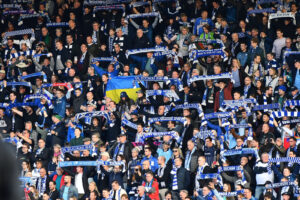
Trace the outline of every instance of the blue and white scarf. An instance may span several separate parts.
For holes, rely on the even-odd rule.
[[[69,23],[67,22],[61,22],[57,23],[53,22],[49,22],[51,23],[46,23],[46,26],[49,27],[68,27],[69,25]]]
[[[171,98],[175,99],[173,100],[176,101],[180,100],[180,99],[176,92],[172,90],[147,90],[146,93],[146,98],[149,99],[149,96],[153,96],[160,95],[165,96]]]
[[[172,190],[178,190],[178,186],[177,173],[178,168],[174,166],[171,172],[172,176],[173,174],[172,186]]]
[[[105,111],[96,111],[92,112],[87,112],[79,113],[75,115],[75,122],[77,122],[78,124],[79,119],[84,118],[85,118],[85,123],[87,124],[91,124],[92,118],[92,117],[101,116],[105,117],[108,121],[109,123],[110,119],[109,114]]]
[[[96,58],[92,58],[92,63],[97,62],[116,62],[117,60],[113,57],[94,57]]]
[[[131,8],[141,7],[144,6],[148,6],[149,4],[149,2],[137,1],[139,2],[135,2],[129,5]]]
[[[268,160],[268,165],[267,170],[268,168],[268,173],[271,174],[272,172],[271,167],[271,163],[283,162],[296,163],[300,163],[300,157],[281,157],[279,158],[272,158]]]
[[[247,107],[249,103],[250,104],[255,104],[257,103],[256,99],[243,99],[239,100],[224,100],[222,104],[222,108],[223,110],[232,109],[237,109],[239,107]]]
[[[187,81],[188,84],[190,85],[192,82],[202,80],[207,80],[212,79],[210,80],[219,79],[231,79],[233,78],[231,73],[220,73],[222,74],[210,75],[194,76]]]
[[[126,55],[127,59],[129,55],[139,54],[141,53],[156,52],[164,52],[168,50],[166,47],[158,47],[156,48],[152,47],[154,48],[150,48],[134,49],[128,50],[125,55]]]
[[[239,191],[229,192],[219,192],[219,195],[222,197],[228,197],[237,196],[239,194],[243,194],[244,192],[244,190],[237,190]]]
[[[186,119],[185,117],[157,117],[155,118],[149,118],[148,122],[149,124],[149,125],[156,122],[172,121],[180,122],[184,124],[185,124],[187,120]]]
[[[0,9],[12,8],[13,9],[21,9],[21,5],[19,4],[0,4]]]
[[[282,126],[289,124],[295,124],[300,123],[300,119],[293,119],[289,120],[283,120],[279,123],[281,127]]]
[[[23,23],[23,20],[26,19],[38,17],[45,17],[47,21],[48,22],[50,23],[51,21],[48,15],[49,14],[41,13],[34,13],[36,14],[31,14],[21,15],[19,18],[19,20],[18,24],[20,27]]]
[[[271,189],[283,187],[288,186],[295,186],[297,185],[293,182],[287,181],[283,182],[270,184],[268,184],[264,187],[266,187],[266,189]]]
[[[34,34],[33,30],[31,29],[21,29],[23,30],[18,30],[14,31],[6,32],[3,39],[5,40],[9,37],[20,35],[30,34]]]
[[[296,24],[296,21],[294,13],[290,12],[280,13],[282,12],[276,12],[278,13],[273,13],[269,15],[268,26],[269,29],[270,27],[271,21],[272,19],[283,18],[293,18],[293,23]]]
[[[158,17],[160,22],[162,22],[162,20],[161,16],[159,12],[153,12],[149,13],[135,14],[128,15],[126,18],[127,20],[130,19],[141,18],[154,17]]]
[[[126,3],[130,3],[132,0],[108,0],[104,1],[94,0],[85,0],[84,3],[84,5],[94,6],[97,5],[104,5],[119,4]]]
[[[273,103],[275,104],[260,105],[255,105],[252,110],[255,111],[262,110],[266,110],[264,109],[270,110],[279,109],[280,107],[281,106],[277,103]]]
[[[256,157],[260,157],[258,155],[257,149],[249,148],[245,148],[241,149],[235,149],[227,150],[223,152],[223,156],[230,156],[244,154],[252,154],[256,156]]]
[[[89,145],[82,145],[74,146],[66,147],[62,147],[61,150],[62,154],[64,154],[68,152],[69,153],[75,151],[91,150],[93,150],[94,146],[91,144]]]
[[[285,51],[283,57],[283,64],[286,64],[286,57],[288,57],[290,55],[299,55],[300,53],[299,51]]]
[[[211,139],[215,140],[215,136],[213,131],[211,130],[201,130],[201,131],[194,135],[192,139],[192,140],[199,139],[204,140],[208,137],[213,138]]]
[[[269,123],[272,127],[274,124],[274,120],[275,118],[290,117],[300,117],[300,112],[288,111],[275,111],[271,113]]]
[[[286,102],[285,100],[284,107],[295,106],[300,106],[300,100],[287,100]]]
[[[170,136],[176,140],[178,141],[180,138],[176,132],[174,131],[170,131],[168,132],[154,132],[144,133],[141,138],[143,140],[148,139],[146,138],[159,137],[166,136]]]
[[[67,161],[59,162],[58,165],[59,167],[63,167],[80,166],[97,166],[101,165],[110,166],[117,166],[124,165],[124,162],[122,161],[108,161],[98,160],[96,161]]]
[[[47,176],[43,177],[45,178],[40,177],[38,178],[37,189],[39,193],[39,196],[42,196],[47,189],[46,184]]]
[[[263,9],[255,9],[248,11],[246,20],[249,22],[249,16],[253,14],[266,13],[275,13],[276,11],[274,9],[270,8],[267,8]]]
[[[121,5],[104,5],[102,6],[98,6],[94,7],[93,13],[95,13],[99,11],[108,10],[123,10],[124,13],[125,8]]]
[[[220,55],[224,57],[226,57],[225,53],[224,53],[223,49],[212,49],[210,50],[194,50],[189,53],[189,58],[193,60],[197,60],[195,59],[208,56],[216,55]]]
[[[257,5],[264,4],[274,3],[278,3],[281,4],[282,3],[281,0],[258,0],[257,3]]]
[[[34,77],[43,76],[43,82],[47,82],[47,77],[45,73],[43,72],[37,72],[35,73],[34,73],[23,76],[20,77],[20,80],[23,80]]]
[[[222,118],[227,118],[231,117],[232,113],[233,112],[214,112],[216,113],[212,113],[204,114],[204,119],[209,120],[207,119]]]
[[[11,10],[9,11],[5,11],[4,10],[3,15],[13,15],[28,14],[33,14],[34,11],[30,10]]]
[[[45,98],[47,101],[49,108],[53,108],[53,103],[52,105],[51,98],[46,94],[30,94],[32,95],[27,95],[25,96],[23,101],[26,102],[29,100],[36,99],[38,99]]]
[[[204,115],[201,104],[193,103],[191,104],[186,104],[176,105],[172,110],[172,111],[180,109],[190,109],[192,108],[197,109],[199,117],[202,117]]]

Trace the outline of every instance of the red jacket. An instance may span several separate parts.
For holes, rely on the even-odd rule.
[[[64,179],[65,175],[62,175],[62,177],[60,183],[60,190],[61,188],[64,184]],[[53,180],[55,183],[58,176],[56,173],[53,177]]]
[[[156,189],[155,190],[155,192],[150,194],[148,194],[149,198],[152,200],[160,200],[159,195],[159,186],[158,182],[154,179],[152,183],[152,188]],[[142,182],[144,183],[141,185],[145,186],[146,184],[146,182]]]
[[[233,85],[231,81],[223,90],[224,90],[224,100],[230,100],[234,99],[232,97],[232,93],[231,95],[232,91]],[[218,91],[215,96],[214,108],[214,112],[217,112],[219,108],[219,103],[220,91]]]

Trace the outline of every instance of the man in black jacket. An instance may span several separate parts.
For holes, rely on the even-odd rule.
[[[174,200],[176,200],[180,199],[179,196],[179,191],[182,190],[187,190],[190,184],[190,175],[189,173],[182,165],[183,162],[181,158],[176,158],[175,161],[175,167],[172,169],[171,174],[171,183],[169,187],[172,191],[174,198]]]
[[[47,167],[48,165],[48,163],[50,159],[50,150],[45,146],[46,144],[44,140],[45,139],[39,139],[38,144],[38,148],[35,152],[34,155],[36,160],[41,160],[43,164],[44,167]]]
[[[79,56],[78,57],[79,59],[77,65],[77,71],[80,76],[81,77],[85,77],[85,76],[87,73],[88,68],[90,65],[91,56],[89,52],[88,53],[88,48],[86,44],[82,44],[81,47],[81,51]]]
[[[150,43],[147,37],[143,35],[143,31],[142,29],[138,29],[137,32],[137,36],[135,40],[134,41],[133,48],[135,49],[144,48],[148,48],[150,45]]]
[[[40,171],[40,177],[37,179],[36,184],[37,191],[39,192],[39,197],[43,197],[41,196],[45,193],[43,192],[48,192],[49,190],[49,185],[50,179],[47,175],[46,169],[45,168],[41,168]]]
[[[9,131],[10,131],[12,127],[11,120],[10,121],[9,117],[5,116],[4,109],[5,108],[1,108],[0,111],[0,133],[3,137],[4,139],[7,135],[8,137]]]
[[[62,118],[60,115],[53,115],[52,118],[53,124],[50,130],[51,136],[46,136],[51,138],[51,144],[47,146],[54,146],[56,144],[60,144],[62,147],[65,139],[65,126],[63,122],[61,122]]]
[[[116,141],[113,145],[109,151],[111,157],[115,159],[118,155],[121,155],[125,157],[126,163],[128,163],[130,161],[131,157],[131,151],[133,148],[132,144],[128,141],[127,140],[127,135],[124,133],[122,133],[119,137],[119,141]]]

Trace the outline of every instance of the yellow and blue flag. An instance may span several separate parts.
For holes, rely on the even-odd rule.
[[[114,77],[109,80],[107,84],[106,92],[106,96],[110,98],[115,102],[118,103],[120,100],[120,93],[122,92],[126,92],[129,97],[135,101],[137,98],[137,91],[140,90],[140,86],[139,86],[137,81],[135,81],[135,76],[117,76],[119,77]]]

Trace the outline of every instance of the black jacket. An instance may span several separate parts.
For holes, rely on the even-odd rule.
[[[124,148],[123,156],[125,157],[126,163],[128,163],[130,161],[131,157],[131,150],[133,149],[133,145],[131,144],[132,143],[127,141],[123,144],[125,145]],[[117,142],[115,142],[113,146],[109,149],[109,153],[111,157],[111,159],[114,155],[116,148],[119,143]],[[117,153],[117,155],[121,155],[120,152],[121,145],[120,147],[119,145],[119,151],[115,153]]]
[[[39,160],[41,160],[43,162],[43,166],[48,166],[48,164],[50,160],[51,153],[50,149],[49,149],[45,147],[37,156],[37,151],[39,150],[36,150],[34,154],[35,156],[36,161]]]
[[[177,171],[177,177],[178,191],[183,190],[187,190],[190,184],[190,175],[188,171],[183,167],[180,167]],[[174,179],[174,175],[172,173],[171,176],[171,184],[173,180]],[[172,191],[172,183],[171,185],[170,183],[169,187]]]

